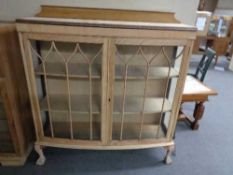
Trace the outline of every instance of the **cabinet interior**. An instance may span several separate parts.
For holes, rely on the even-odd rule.
[[[171,88],[175,89],[180,70],[176,63],[183,53],[184,47],[180,47],[180,53],[177,54],[177,46],[141,45],[132,44],[124,45],[115,43],[114,48],[114,57],[104,58],[104,43],[67,42],[34,40],[30,40],[30,47],[37,87],[37,91],[40,103],[41,115],[43,123],[44,136],[51,137],[84,140],[101,140],[101,132],[102,116],[105,112],[101,105],[104,100],[108,101],[109,99],[103,99],[103,93],[107,93],[102,90],[103,73],[104,74],[109,72],[102,72],[103,63],[103,59],[106,59],[114,64],[114,74],[112,85],[113,93],[111,99],[113,101],[113,109],[111,112],[111,128],[111,140],[117,140],[154,139],[165,138],[172,109],[175,90],[171,90]],[[103,65],[108,67],[111,65]]]

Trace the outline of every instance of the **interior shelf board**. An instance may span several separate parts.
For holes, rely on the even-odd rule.
[[[14,152],[14,148],[13,145],[9,131],[0,131],[0,154],[3,153],[8,152],[12,152],[12,153]]]
[[[179,73],[178,71],[173,68],[170,68],[170,73],[168,67],[150,67],[149,72],[148,79],[163,79],[169,77],[169,78],[174,77],[178,77]],[[141,79],[145,80],[146,78],[146,66],[130,66],[127,71],[127,79],[132,80],[130,79],[134,79],[136,80]],[[116,73],[115,74],[115,78],[118,79],[122,79],[124,76],[124,71],[125,73],[124,66],[117,65],[115,68]]]
[[[7,120],[6,119],[2,119],[1,121],[0,119],[0,132],[4,132],[9,131],[8,124]]]
[[[157,98],[149,97],[145,99],[145,103],[144,114],[151,114],[170,111],[172,107],[170,103],[166,98],[164,101],[164,106],[162,111],[163,98]],[[126,97],[125,106],[125,114],[140,114],[142,111],[143,102],[143,98],[141,97],[137,97],[131,96],[133,97]],[[122,113],[122,97],[116,96],[114,99],[114,110],[113,114],[118,114]]]
[[[74,139],[81,140],[89,140],[90,138],[90,123],[88,122],[72,122],[73,127],[73,131]],[[70,138],[70,126],[69,122],[63,121],[56,121],[54,122],[53,120],[53,126],[55,137],[62,138]],[[100,122],[93,122],[93,140],[100,140],[101,136],[100,131]],[[49,135],[50,133],[50,127],[47,127],[45,131],[46,135]]]
[[[81,113],[86,114],[90,112],[89,105],[89,96],[87,95],[72,95],[71,98],[71,107],[72,113]],[[68,105],[68,95],[62,94],[58,94],[60,95],[51,95],[49,96],[50,106],[50,111],[55,112],[66,112],[66,114],[69,110]],[[99,114],[100,112],[100,102],[101,104],[100,96],[93,96],[92,107],[92,113],[95,114]],[[40,106],[41,110],[46,111],[48,111],[49,110],[47,100],[48,97],[46,97],[40,102]]]
[[[165,134],[159,125],[153,124],[144,124],[142,130],[142,138],[152,139],[161,138],[165,137]],[[90,139],[90,135],[89,122],[73,122],[73,128],[76,128],[73,130],[74,138],[75,139],[80,140],[88,140]],[[138,139],[139,136],[140,126],[138,123],[132,122],[134,123],[124,123],[123,136],[123,140],[132,139]],[[65,121],[61,122],[53,122],[55,137],[64,138],[70,138],[69,122],[63,122]],[[113,130],[112,132],[113,140],[119,140],[120,136],[120,123],[113,123]],[[93,139],[95,140],[99,140],[100,138],[100,123],[98,122],[94,122],[93,125]],[[48,134],[50,133],[49,129],[51,129],[48,127],[45,133]]]
[[[13,144],[10,142],[5,142],[4,140],[4,142],[0,144],[0,154],[3,153],[14,153],[15,152],[14,149]]]
[[[0,145],[3,140],[8,142],[11,141],[10,133],[7,131],[0,131]]]
[[[89,66],[88,64],[80,63],[69,63],[68,66],[68,74],[69,78],[88,78],[89,76]],[[51,63],[50,62],[45,64],[46,74],[47,76],[58,77],[66,77],[66,72],[65,65],[66,64],[57,62]],[[101,65],[99,64],[94,64],[91,66],[92,72],[92,78],[97,79],[99,79],[101,76]],[[44,71],[43,70],[43,65],[41,64],[35,68],[35,74],[38,75],[45,75]]]
[[[145,104],[144,113],[146,114],[150,114],[163,112],[167,112],[171,110],[171,106],[170,102],[166,99],[164,101],[164,106],[162,111],[163,98],[154,98],[150,97],[145,99]],[[89,96],[87,95],[72,95],[71,98],[71,107],[72,113],[81,113],[85,114],[90,112],[89,107]],[[68,105],[68,96],[66,95],[60,94],[58,95],[51,95],[49,96],[50,106],[50,111],[59,112],[66,112],[69,110]],[[125,110],[125,114],[138,114],[142,112],[143,97],[126,97]],[[93,96],[92,109],[92,113],[95,114],[99,114],[100,112],[100,105],[101,101],[100,96]],[[114,97],[114,109],[113,114],[121,114],[122,112],[122,98],[118,96]],[[49,110],[47,101],[46,97],[41,101],[40,106],[41,110],[45,111]]]
[[[173,68],[170,68],[170,74],[168,74],[169,72],[169,68],[167,67],[150,67],[149,71],[149,75],[148,79],[163,79],[169,77],[169,78],[173,77],[177,77],[179,74],[179,72]],[[89,66],[88,64],[84,64],[70,63],[68,66],[69,74],[67,75],[71,78],[88,78],[89,76]],[[47,63],[45,64],[46,74],[47,76],[60,77],[66,77],[65,63],[60,63],[56,62],[54,63]],[[135,80],[146,79],[146,71],[145,66],[131,66],[128,68],[127,79],[131,80]],[[93,64],[91,68],[92,68],[92,78],[97,79],[101,78],[101,65],[99,64]],[[124,73],[124,66],[118,65],[116,65],[115,70],[115,78],[118,80],[123,79]],[[35,68],[35,71],[36,75],[46,75],[43,71],[43,65],[41,64]]]
[[[153,124],[144,124],[142,128],[142,137],[140,138],[145,139],[145,138],[152,139],[161,138],[165,137],[165,133],[164,133],[159,125]],[[123,140],[132,139],[137,139],[139,138],[140,126],[138,123],[124,123],[123,136]],[[120,123],[113,123],[113,130],[112,132],[113,140],[119,140],[120,136]],[[158,135],[157,133],[158,131]]]
[[[0,104],[0,120],[6,119],[6,115],[3,105]]]

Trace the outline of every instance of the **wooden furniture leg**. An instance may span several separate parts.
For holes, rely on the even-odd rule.
[[[36,164],[42,166],[40,165],[44,165],[44,164],[46,160],[46,159],[43,152],[42,146],[40,145],[35,144],[35,146],[34,147],[36,152],[38,153],[39,157],[36,162]]]
[[[193,115],[194,117],[194,121],[191,126],[193,130],[197,130],[199,127],[199,121],[202,117],[204,112],[205,106],[204,107],[204,102],[197,102],[195,107]]]
[[[173,144],[172,146],[168,146],[164,148],[167,150],[166,155],[164,159],[165,164],[167,164],[167,165],[172,163],[172,159],[171,156],[174,151],[174,147],[175,148]]]

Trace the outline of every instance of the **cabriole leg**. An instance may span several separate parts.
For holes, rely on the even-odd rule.
[[[172,162],[172,160],[171,156],[174,150],[174,145],[170,146],[165,147],[166,151],[167,149],[166,155],[164,159],[165,164],[171,164]]]
[[[46,160],[45,156],[44,155],[43,150],[41,145],[37,145],[37,143],[34,147],[36,152],[38,153],[39,157],[36,162],[36,165],[40,165],[41,166],[42,164],[43,166]]]

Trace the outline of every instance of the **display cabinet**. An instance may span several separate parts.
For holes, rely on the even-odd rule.
[[[0,62],[1,60],[0,69],[0,164],[4,166],[10,166],[23,165],[32,148],[33,132],[34,134],[33,124],[28,91],[27,89],[27,85],[20,52],[20,48],[15,24],[8,24],[0,24]]]
[[[104,150],[135,149],[157,147],[163,147],[167,149],[165,163],[171,163],[171,152],[174,145],[173,137],[186,73],[193,42],[196,32],[196,28],[181,24],[171,24],[136,22],[90,20],[72,19],[58,19],[34,17],[17,20],[17,25],[30,96],[37,139],[35,149],[39,155],[37,162],[38,166],[44,164],[45,158],[43,151],[44,147],[54,147]]]

